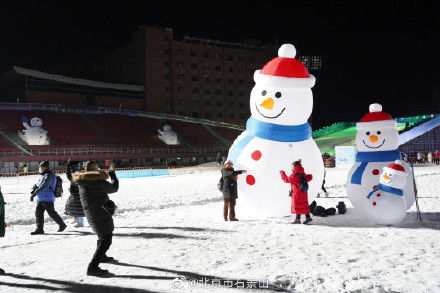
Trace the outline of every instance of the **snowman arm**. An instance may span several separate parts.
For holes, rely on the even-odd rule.
[[[23,122],[23,126],[28,130],[31,128],[27,122]]]

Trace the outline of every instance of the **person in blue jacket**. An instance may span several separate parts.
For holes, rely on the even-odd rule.
[[[36,185],[34,185],[31,195],[30,199],[32,202],[37,195],[37,204],[35,213],[36,219],[36,225],[37,227],[35,231],[30,234],[35,235],[44,234],[44,212],[47,211],[49,215],[59,226],[58,232],[63,232],[67,226],[59,215],[54,208],[55,196],[56,180],[57,182],[56,176],[53,172],[49,170],[49,161],[44,161],[40,163],[39,170],[41,177]]]

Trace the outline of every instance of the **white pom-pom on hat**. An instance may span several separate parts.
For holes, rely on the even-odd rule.
[[[381,105],[377,103],[373,103],[375,104],[371,104],[369,107],[369,112],[382,112],[382,105]]]
[[[278,56],[280,57],[289,58],[295,58],[296,54],[296,49],[294,45],[292,44],[284,44],[279,48],[278,52]]]

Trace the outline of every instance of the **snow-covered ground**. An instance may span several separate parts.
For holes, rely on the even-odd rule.
[[[289,217],[258,220],[240,218],[240,222],[223,222],[221,196],[216,187],[219,177],[219,169],[209,164],[201,167],[173,170],[171,176],[150,178],[121,179],[119,192],[111,197],[119,207],[115,220],[115,235],[109,255],[116,257],[119,263],[101,265],[116,275],[111,280],[85,276],[85,270],[96,246],[96,238],[89,227],[78,229],[70,227],[63,233],[55,233],[57,228],[51,220],[47,221],[44,237],[28,235],[34,228],[34,202],[29,202],[30,188],[38,179],[34,176],[18,178],[1,178],[0,182],[7,204],[6,220],[10,225],[5,238],[0,238],[0,265],[9,274],[0,277],[0,292],[47,291],[84,292],[212,292],[245,291],[241,289],[227,289],[233,282],[235,287],[259,285],[264,291],[271,292],[278,286],[282,291],[309,292],[440,292],[440,166],[416,167],[415,172],[419,192],[423,221],[418,221],[413,207],[402,224],[397,227],[376,226],[356,216],[345,194],[346,170],[327,169],[327,181],[330,198],[318,198],[318,203],[326,208],[333,207],[342,200],[350,207],[347,214],[324,218],[315,218],[311,225],[291,225]],[[56,202],[58,213],[63,213],[66,196]],[[213,279],[213,284],[203,285],[204,277]]]

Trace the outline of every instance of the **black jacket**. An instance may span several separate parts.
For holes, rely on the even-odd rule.
[[[112,215],[103,208],[109,199],[108,194],[117,192],[119,187],[119,182],[114,171],[110,171],[108,175],[103,172],[92,172],[76,173],[73,175],[73,179],[79,187],[80,198],[83,207],[84,213],[91,227],[100,238],[112,233],[114,228]],[[112,182],[111,183],[107,181],[109,174]]]
[[[79,189],[78,185],[73,181],[72,172],[71,168],[68,165],[66,172],[67,177],[68,179],[71,183],[69,189],[70,195],[67,201],[66,200],[65,213],[68,215],[75,217],[84,217],[83,209],[80,198]]]
[[[234,198],[238,198],[237,185],[236,176],[240,174],[242,174],[243,170],[234,171],[234,169],[233,168],[229,169],[225,168],[222,168],[221,170],[223,185],[222,193],[224,198],[228,198],[230,197]]]

